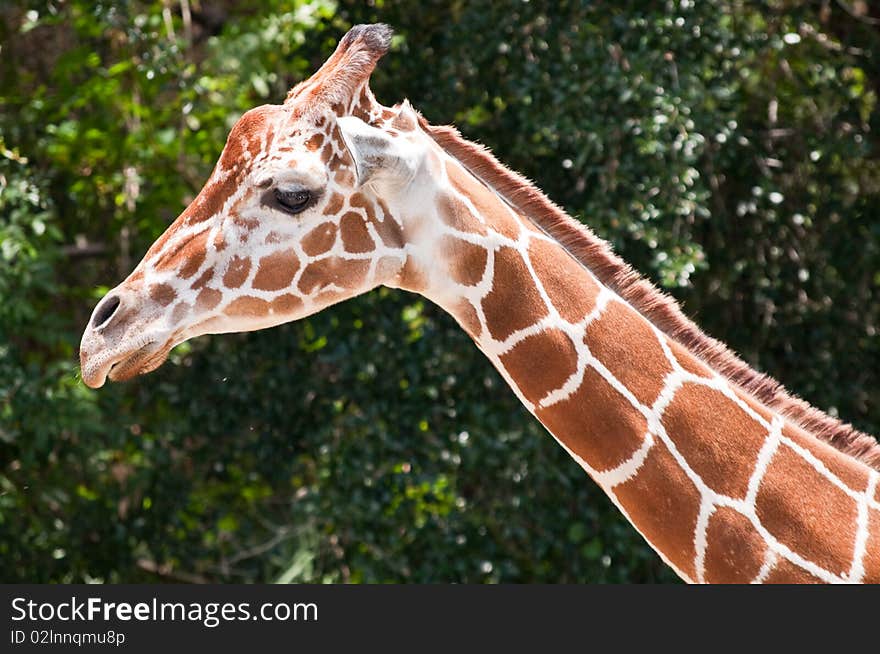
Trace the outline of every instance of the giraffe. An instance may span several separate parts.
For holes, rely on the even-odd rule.
[[[134,271],[97,304],[83,335],[80,351],[83,382],[95,388],[157,369],[174,345],[202,334],[257,330],[304,317],[381,285],[419,293],[451,314],[502,375],[518,398],[611,499],[660,557],[685,581],[700,583],[880,582],[880,448],[874,440],[788,394],[777,382],[756,372],[686,318],[675,303],[630,268],[587,228],[573,220],[527,180],[503,166],[486,149],[462,138],[454,128],[433,126],[406,101],[385,108],[369,90],[369,76],[389,47],[391,30],[385,25],[357,25],[343,37],[334,53],[313,76],[292,88],[283,104],[252,108],[234,126],[216,166],[201,192],[149,249]]]

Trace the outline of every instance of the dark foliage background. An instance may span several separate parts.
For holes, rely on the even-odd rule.
[[[607,239],[636,267],[676,295],[703,326],[811,402],[874,433],[880,432],[880,271],[880,170],[877,99],[880,76],[880,32],[867,2],[817,1],[405,2],[173,0],[109,2],[16,0],[0,7],[0,571],[1,581],[442,581],[615,582],[673,581],[673,576],[581,471],[526,412],[452,320],[421,298],[383,289],[296,324],[258,333],[202,338],[178,348],[164,368],[144,378],[92,392],[78,380],[77,341],[95,301],[127,274],[148,246],[202,186],[236,117],[252,105],[280,101],[289,86],[315,70],[351,23],[381,20],[397,28],[393,49],[374,76],[373,89],[386,105],[408,97],[433,123],[454,122]]]

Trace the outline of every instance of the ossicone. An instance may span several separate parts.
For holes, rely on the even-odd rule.
[[[304,99],[311,101],[344,104],[351,100],[358,88],[367,83],[378,61],[389,50],[393,30],[386,24],[360,24],[354,26],[343,36],[334,52],[314,75],[293,88],[288,94],[285,103],[291,103]]]

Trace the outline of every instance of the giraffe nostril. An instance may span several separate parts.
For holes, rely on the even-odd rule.
[[[120,304],[120,299],[116,296],[104,299],[102,304],[96,312],[93,319],[92,326],[93,328],[97,328],[103,325],[113,316]]]

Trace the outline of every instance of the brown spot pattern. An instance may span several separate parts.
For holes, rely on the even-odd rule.
[[[449,194],[441,193],[436,197],[436,205],[440,216],[444,223],[458,231],[474,233],[481,235],[486,235],[486,227],[474,216],[473,216],[467,206],[455,196]]]
[[[250,259],[234,255],[230,260],[223,278],[223,284],[228,288],[232,289],[240,287],[246,279],[250,270],[251,264]]]
[[[336,124],[331,130],[330,137],[333,141],[337,149],[343,152],[343,156],[346,161],[350,162],[350,157],[348,154],[347,148],[340,128]]]
[[[448,264],[447,269],[451,277],[456,283],[468,286],[476,285],[482,280],[486,267],[488,255],[485,248],[452,236],[444,235],[438,245],[440,256],[444,258]]]
[[[729,507],[716,507],[708,522],[706,535],[707,543],[704,560],[704,577],[708,583],[747,583],[757,576],[764,562],[766,553],[766,545],[763,539],[746,517]]]
[[[667,338],[667,343],[678,363],[684,370],[694,375],[710,379],[714,377],[709,367],[702,362],[698,358],[677,342]]]
[[[685,383],[677,392],[662,416],[662,423],[668,435],[693,470],[713,491],[740,499],[745,497],[750,477],[755,468],[759,451],[769,435],[769,431],[760,425],[726,397],[716,390],[692,383]]]
[[[518,330],[522,329],[544,318],[549,313],[543,301],[531,280],[531,276],[519,253],[514,248],[502,247],[496,251],[494,261],[494,274],[495,282],[492,289],[481,302],[486,319],[488,329],[493,339],[503,340]]]
[[[181,215],[179,219],[180,224],[190,225],[206,221],[212,218],[222,210],[225,204],[235,191],[237,181],[233,178],[228,178],[221,182],[209,181]]]
[[[734,387],[734,391],[738,398],[742,400],[752,411],[760,416],[768,423],[771,423],[773,419],[773,414],[768,408],[761,404],[754,398]]]
[[[565,333],[557,329],[550,329],[528,337],[521,341],[501,357],[501,362],[526,398],[535,404],[551,391],[560,387],[576,370],[577,355],[574,345]]]
[[[180,267],[178,273],[181,278],[186,279],[194,274],[205,260],[208,230],[204,230],[198,234],[182,242],[177,243],[170,251],[161,253],[155,264],[156,269],[160,271],[176,270]]]
[[[323,213],[325,215],[337,215],[342,209],[344,201],[344,197],[340,193],[334,192],[328,200],[324,208]]]
[[[599,287],[582,265],[569,256],[559,245],[549,243],[543,240],[533,239],[529,245],[528,255],[537,276],[557,311],[566,321],[574,323],[580,321],[594,308],[599,291]]]
[[[521,227],[518,220],[511,213],[500,199],[488,188],[463,169],[458,163],[451,161],[446,161],[447,174],[452,185],[457,191],[468,198],[489,226],[497,232],[509,238],[514,239],[518,237]]]
[[[391,215],[386,212],[381,222],[377,217],[371,220],[373,226],[384,245],[390,248],[399,248],[403,246],[403,237],[400,227],[395,221]]]
[[[649,452],[638,473],[633,477],[615,488],[615,493],[620,503],[647,539],[666,556],[671,563],[691,578],[695,577],[694,562],[695,558],[694,537],[700,504],[700,495],[697,488],[679,467],[671,453],[661,441],[657,441]]]
[[[324,253],[330,250],[334,245],[336,238],[337,228],[335,224],[331,222],[327,222],[318,225],[309,232],[302,240],[302,247],[305,253],[310,256],[316,256]]]
[[[148,250],[144,258],[148,260],[160,253],[164,248],[169,239],[175,234],[178,228],[177,221],[164,231]],[[161,259],[154,264],[158,267],[160,265]]]
[[[203,288],[196,297],[196,308],[204,311],[208,311],[216,307],[222,299],[222,293],[216,289],[210,288]]]
[[[381,198],[376,198],[377,205],[382,214],[381,221],[377,214],[372,221],[374,228],[385,245],[389,247],[396,248],[402,247],[403,243],[403,238],[400,227],[388,208]]]
[[[546,408],[538,408],[536,415],[551,432],[591,466],[600,471],[614,468],[629,458],[642,445],[647,429],[647,420],[638,411],[592,368],[586,368],[581,386],[569,397]]]
[[[203,272],[195,282],[191,286],[192,290],[197,290],[205,286],[212,280],[214,273],[214,268],[215,267],[211,266]]]
[[[481,335],[482,329],[477,313],[472,304],[465,299],[461,299],[450,308],[450,311],[460,325],[472,338],[477,339]]]
[[[270,291],[280,290],[289,286],[299,268],[299,261],[293,249],[289,249],[270,254],[261,258],[257,272],[251,286],[256,289]]]
[[[252,296],[241,296],[234,299],[225,309],[225,313],[230,316],[253,317],[261,317],[267,315],[269,311],[269,302]]]
[[[367,220],[371,221],[375,221],[375,212],[373,204],[363,193],[358,192],[351,195],[349,199],[349,203],[351,207],[364,210]]]
[[[310,137],[305,143],[306,148],[310,151],[315,151],[319,149],[323,143],[324,137],[322,133],[318,132]]]
[[[662,350],[658,340],[648,325],[634,310],[620,302],[611,300],[601,315],[588,326],[584,340],[593,355],[643,404],[650,406],[655,402],[664,385],[665,377],[673,370]],[[636,348],[631,345],[638,342]]]
[[[864,575],[863,580],[867,583],[880,583],[880,511],[873,509],[869,509],[868,524],[868,537],[866,543],[865,555],[863,559]]]
[[[411,255],[408,255],[400,271],[400,287],[414,292],[423,292],[429,287],[429,280],[423,268],[419,265]]]
[[[234,214],[233,223],[244,231],[249,232],[254,230],[260,225],[260,221],[256,218],[250,217],[245,217]],[[241,241],[246,243],[246,239],[242,236]]]
[[[854,458],[846,455],[827,443],[819,440],[801,429],[787,423],[783,429],[783,434],[802,447],[809,451],[846,485],[855,492],[863,492],[867,489],[869,473],[868,467]]]
[[[149,294],[151,298],[162,306],[168,306],[177,296],[177,294],[173,287],[168,284],[161,283],[151,286]]]
[[[187,279],[196,273],[200,268],[206,257],[206,247],[208,232],[207,230],[195,236],[190,240],[186,259],[178,274],[183,279]]]
[[[769,584],[816,584],[823,583],[821,579],[784,558],[780,557],[765,579],[764,583]]]
[[[272,300],[270,307],[273,312],[281,314],[289,314],[293,313],[302,307],[303,303],[300,298],[292,294],[284,294]]]
[[[350,188],[354,186],[355,182],[354,174],[347,168],[342,168],[337,171],[334,176],[334,181],[340,186],[344,188]]]
[[[179,302],[173,309],[171,318],[172,324],[179,325],[189,313],[192,307],[187,302]]]
[[[786,445],[781,445],[771,461],[763,478],[756,500],[757,515],[766,529],[782,543],[805,558],[836,574],[848,573],[854,544],[857,507],[854,501],[836,487]]]
[[[336,257],[330,257],[309,264],[303,272],[298,285],[301,292],[307,295],[323,285],[332,283],[344,289],[352,290],[362,284],[369,269],[370,262],[366,260],[349,260]]]
[[[354,212],[348,212],[340,219],[340,232],[344,250],[353,253],[363,253],[371,251],[375,248],[375,244],[367,229],[364,219]]]

